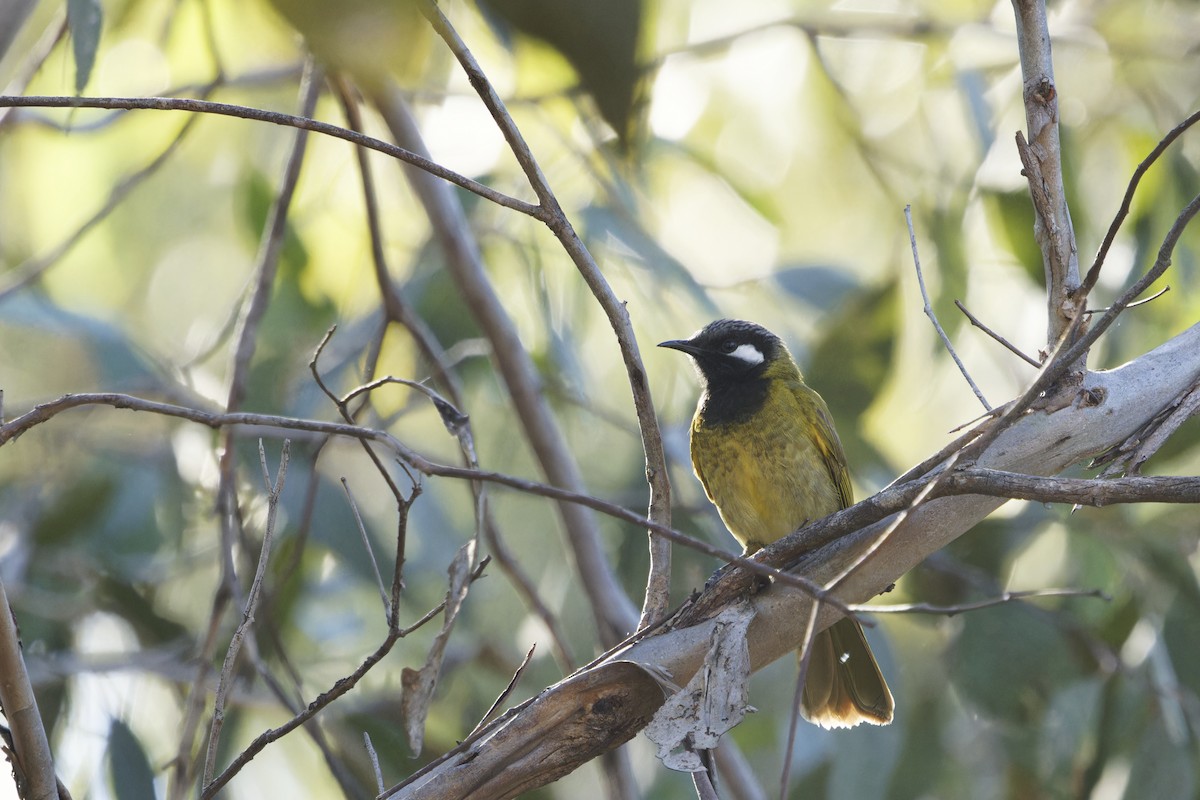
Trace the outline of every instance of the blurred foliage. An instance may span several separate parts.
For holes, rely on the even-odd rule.
[[[934,310],[993,404],[1019,393],[1033,372],[960,318],[954,299],[1030,355],[1046,345],[1042,269],[1012,133],[1025,125],[1009,2],[832,3],[490,2],[443,5],[508,104],[555,191],[632,317],[663,422],[680,529],[732,545],[689,470],[685,435],[697,389],[685,362],[650,345],[687,334],[717,315],[754,318],[782,335],[834,411],[862,497],[938,448],[980,410],[922,313],[902,210],[909,203]],[[1200,798],[1200,598],[1197,512],[1191,507],[1137,506],[1078,510],[1013,503],[900,581],[887,602],[967,603],[1014,589],[1066,586],[1107,591],[1112,599],[1054,598],[952,616],[889,615],[871,633],[898,699],[893,727],[831,734],[802,725],[796,745],[793,798]],[[155,173],[108,207],[114,188],[166,150],[182,125],[180,114],[2,109],[0,115],[0,387],[7,419],[63,392],[118,391],[214,410],[226,400],[235,330],[293,132],[236,119],[201,118]],[[219,585],[222,539],[215,498],[219,437],[210,430],[141,413],[98,408],[68,412],[30,431],[0,452],[0,574],[14,606],[63,776],[77,796],[140,797],[161,794]],[[305,39],[323,61],[369,86],[394,81],[413,108],[435,160],[520,198],[532,195],[485,110],[413,2],[168,2],[107,2],[70,2],[71,32],[36,69],[41,37],[61,23],[59,4],[38,3],[0,58],[0,83],[30,94],[187,95],[215,80],[211,100],[293,111]],[[339,326],[319,362],[325,381],[343,393],[374,376],[429,377],[411,333],[383,323],[355,155],[344,143],[313,137],[290,215],[280,268],[250,371],[246,411],[335,420],[339,415],[313,383],[308,364],[326,329]],[[346,480],[385,574],[397,541],[396,503],[357,444],[296,435],[257,638],[258,654],[301,706],[353,670],[384,636],[384,608],[341,478]],[[1147,5],[1086,0],[1051,9],[1068,187],[1082,266],[1089,265],[1136,165],[1200,98],[1200,10],[1184,0]],[[459,191],[495,288],[516,325],[592,493],[643,510],[643,464],[623,366],[608,324],[565,255],[535,222]],[[369,732],[389,785],[464,738],[503,690],[531,643],[539,645],[513,701],[561,677],[544,629],[495,562],[472,588],[449,646],[422,754],[408,754],[398,727],[399,670],[421,665],[435,630],[420,628],[320,719],[330,758],[344,765],[342,790],[359,797],[375,791],[362,733]],[[372,153],[386,256],[396,285],[448,354],[484,469],[540,477],[474,320],[399,169]],[[498,529],[581,663],[597,651],[591,616],[548,502],[494,487],[491,506]],[[1145,178],[1092,299],[1100,308],[1150,264],[1179,209],[1200,190],[1200,133],[1188,133]],[[428,479],[409,519],[401,621],[410,625],[444,598],[447,563],[475,529],[468,485]],[[1200,317],[1196,236],[1189,231],[1176,251],[1165,297],[1129,312],[1092,353],[1093,368],[1113,367],[1155,346]],[[229,796],[332,796],[340,789],[315,742],[299,732],[267,748],[230,787]],[[783,760],[794,669],[781,661],[755,678],[750,701],[760,710],[733,733],[770,793]],[[360,416],[436,460],[456,464],[458,448],[423,395],[395,384],[375,391]],[[274,469],[282,436],[261,430],[237,440],[241,532],[233,556],[247,584],[261,540],[266,505],[254,436],[262,434]],[[289,715],[247,666],[224,734],[222,760]],[[607,554],[632,597],[639,598],[647,564],[643,534],[603,518]],[[645,797],[691,798],[690,781],[660,769],[639,737],[633,767]],[[1193,421],[1148,466],[1149,473],[1200,472],[1200,425]],[[674,586],[680,600],[717,565],[677,549]],[[592,765],[533,796],[596,796],[598,766]],[[341,105],[325,96],[316,116],[342,124]],[[55,251],[103,208],[99,221],[62,254]],[[383,124],[366,109],[367,132],[387,138]],[[238,616],[227,612],[217,627],[226,642]]]
[[[514,30],[547,43],[569,63],[578,77],[579,87],[594,100],[601,116],[626,144],[635,133],[635,102],[641,71],[638,55],[638,41],[642,20],[642,0],[611,0],[602,4],[583,0],[481,0],[480,4],[501,37],[512,46]]]

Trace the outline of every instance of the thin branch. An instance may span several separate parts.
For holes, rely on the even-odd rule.
[[[1142,178],[1150,168],[1174,141],[1200,120],[1200,109],[1190,115],[1164,136],[1150,153],[1141,161],[1131,177],[1121,203],[1116,213],[1089,269],[1079,289],[1079,297],[1086,298],[1096,283],[1103,264],[1119,230],[1130,210],[1133,198]]]
[[[515,689],[531,659],[536,649],[536,643],[531,645],[521,663],[516,669],[505,689],[499,695],[471,732],[470,736],[479,731],[492,717]]]
[[[1116,504],[1153,502],[1175,504],[1200,504],[1200,476],[1138,476],[1108,479],[1041,477],[983,468],[972,468],[946,475],[937,496],[977,494],[1047,503],[1059,503],[1098,507]]]
[[[425,173],[410,169],[405,172],[425,210],[438,243],[446,257],[446,267],[466,305],[491,344],[491,355],[509,394],[518,419],[541,468],[550,482],[581,494],[585,486],[579,465],[565,440],[541,389],[538,371],[519,336],[506,304],[501,301],[484,267],[478,241],[468,221],[461,202],[443,182],[434,181]],[[558,509],[575,563],[575,571],[596,623],[601,640],[608,646],[623,638],[626,632],[636,626],[638,617],[608,559],[595,518],[572,504],[559,504]],[[372,99],[398,142],[420,153],[426,149],[413,115],[394,86],[382,90]]]
[[[453,406],[463,408],[461,387],[443,348],[431,329],[414,310],[392,278],[385,254],[373,173],[367,151],[363,148],[356,148],[376,281],[387,318],[398,323],[407,329],[424,357],[431,365],[434,379],[448,395]],[[564,674],[573,668],[574,662],[560,626],[548,607],[539,596],[533,582],[525,573],[507,545],[489,508],[485,508],[483,533],[487,546],[502,571],[514,586],[530,610],[541,619],[551,637],[553,652]],[[335,75],[333,82],[351,130],[361,131],[363,126],[358,100],[353,89],[345,79]]]
[[[223,579],[214,594],[208,617],[208,626],[203,641],[195,658],[196,664],[195,674],[187,691],[184,711],[176,753],[169,764],[168,797],[172,800],[180,800],[189,794],[193,774],[198,765],[193,764],[192,751],[197,731],[200,725],[208,690],[208,678],[213,669],[213,662],[218,645],[222,621],[231,596]]]
[[[812,603],[798,654],[798,666],[789,718],[789,724],[783,764],[781,768],[779,787],[780,791],[780,800],[787,800],[791,774],[793,756],[795,751],[795,740],[799,725],[800,710],[802,703],[803,690],[807,677],[812,654],[812,649],[817,633],[816,623],[821,603]]]
[[[97,405],[158,414],[183,419],[215,429],[230,426],[244,426],[257,430],[300,431],[378,442],[424,475],[485,481],[556,500],[579,504],[626,522],[646,528],[706,554],[723,559],[729,553],[651,521],[636,512],[598,498],[543,483],[494,472],[440,464],[423,457],[385,431],[355,425],[289,417],[242,412],[227,414],[162,403],[119,393],[71,394],[40,405],[0,427],[0,447],[68,409]],[[1200,503],[1200,477],[1156,476],[1106,480],[1049,478],[977,468],[959,470],[942,483],[937,496],[975,493],[1045,502],[1065,502],[1092,505],[1147,502]],[[832,539],[903,509],[929,480],[912,479],[894,484],[855,505],[807,526],[805,530],[830,530]],[[735,557],[728,560],[750,567],[756,560]]]
[[[1151,302],[1161,297],[1171,290],[1170,284],[1152,295],[1137,301],[1129,303],[1126,307],[1126,309],[1134,308]],[[1089,315],[1093,315],[1099,313],[1105,313],[1111,310],[1111,306],[1100,309],[1087,309],[1083,313]]]
[[[149,178],[157,174],[159,170],[177,151],[199,120],[199,116],[189,116],[169,143],[143,167],[123,177],[114,185],[105,201],[93,214],[57,245],[46,254],[17,266],[9,273],[10,277],[0,288],[0,300],[24,288],[39,278],[72,250],[92,230],[111,215],[136,188]],[[4,99],[0,96],[0,108]]]
[[[230,414],[203,411],[114,393],[68,395],[39,406],[0,427],[0,446],[68,409],[97,405],[147,412],[188,420],[214,429],[229,426],[309,432],[377,442],[389,448],[398,457],[425,475],[486,481],[547,498],[578,504],[656,533],[705,554],[730,561],[752,571],[791,582],[794,577],[767,567],[755,557],[743,558],[646,519],[638,513],[607,501],[539,482],[493,472],[439,464],[418,454],[385,431],[347,424],[242,412]],[[972,467],[955,472],[939,484],[938,496],[973,494],[1095,506],[1141,502],[1200,503],[1200,477],[1164,476],[1121,478],[1111,480],[1047,478]],[[806,549],[818,547],[905,508],[930,480],[917,478],[894,484],[844,510],[804,527]]]
[[[918,251],[918,247],[914,230],[910,205],[905,205],[904,214],[908,229],[914,265],[923,301],[923,311],[931,321],[936,331],[960,372],[964,377],[975,395],[987,411],[991,411],[992,407],[985,398],[955,350],[949,338],[940,324],[932,307],[924,279]]]
[[[269,123],[313,132],[339,139],[383,153],[406,163],[502,206],[536,218],[544,216],[538,206],[516,199],[439,165],[431,160],[392,144],[327,123],[293,115],[243,106],[185,98],[156,97],[146,98],[112,97],[16,96],[0,95],[0,108],[13,107],[96,108],[108,109],[180,111],[220,115]]]
[[[253,622],[273,542],[281,492],[285,483],[289,458],[290,441],[285,439],[283,443],[276,478],[272,483],[266,460],[265,448],[260,439],[259,446],[260,464],[263,471],[267,492],[267,519],[256,571],[246,598],[241,620],[230,642],[219,678],[214,700],[212,725],[207,748],[203,777],[205,783],[209,782],[215,770],[215,761],[224,720],[226,702],[234,680],[234,671],[242,644]]]
[[[255,271],[254,286],[235,327],[236,343],[229,391],[226,406],[229,411],[239,410],[246,393],[251,361],[257,346],[258,329],[267,310],[273,290],[287,226],[287,218],[307,149],[308,132],[302,129],[297,131],[280,182],[279,190],[273,202],[261,236]],[[302,117],[311,117],[320,94],[322,79],[314,61],[310,59],[307,63],[300,87]]]
[[[349,675],[338,680],[331,688],[314,699],[306,708],[283,725],[260,734],[253,742],[234,759],[228,767],[202,788],[201,795],[202,800],[211,800],[236,774],[268,745],[286,735],[314,717],[332,702],[351,690],[367,672],[386,656],[400,637],[397,632],[389,632],[382,643]]]
[[[819,587],[800,577],[712,545],[650,520],[635,512],[592,496],[547,484],[483,470],[439,464],[422,456],[385,431],[353,425],[242,412],[228,414],[205,411],[113,393],[69,395],[39,406],[0,428],[0,447],[26,430],[70,408],[89,405],[107,405],[119,408],[144,411],[185,419],[214,428],[235,426],[309,432],[381,443],[416,470],[426,475],[492,482],[604,513],[716,558],[745,567],[753,573],[763,575],[808,592],[843,611],[844,605]]]
[[[859,604],[854,606],[858,611],[876,613],[915,613],[950,616],[993,607],[1017,601],[1022,601],[1035,598],[1062,597],[1089,597],[1111,602],[1112,598],[1109,594],[1099,589],[1048,588],[1039,590],[1007,591],[999,596],[973,602],[950,605],[939,605],[927,603],[915,603],[880,605]]]
[[[363,731],[364,745],[372,765],[376,781],[377,794],[382,794],[386,788],[383,777],[379,759],[368,732]]]
[[[201,800],[211,800],[225,785],[266,747],[310,720],[333,702],[353,689],[364,676],[390,652],[396,642],[423,626],[444,609],[444,601],[406,628],[391,628],[384,640],[351,674],[336,681],[330,689],[317,696],[306,708],[284,724],[260,734],[248,747],[239,754],[223,772],[202,788]],[[472,581],[478,579],[482,570],[482,563],[471,576]]]
[[[318,361],[337,329],[335,325],[328,330],[315,350],[309,365],[310,372],[319,389],[328,397],[338,410],[343,419],[349,424],[354,424],[354,415],[343,400],[326,384],[318,368]],[[375,467],[376,471],[384,481],[397,503],[402,505],[407,502],[403,493],[382,461],[365,440],[361,442],[362,448]],[[396,557],[400,559],[404,550],[402,545]],[[414,480],[413,485],[414,492],[418,487]]]
[[[387,589],[384,584],[377,560],[373,551],[365,525],[354,497],[347,480],[343,476],[340,480],[349,503],[359,532],[374,573],[378,589],[380,593],[385,613],[385,619],[392,620],[392,610]]]
[[[613,291],[560,205],[538,163],[508,111],[462,39],[436,3],[425,0],[420,5],[422,11],[454,55],[496,123],[538,197],[545,215],[540,217],[559,240],[605,313],[616,336],[631,389],[646,461],[646,476],[650,492],[648,518],[661,524],[670,525],[670,486],[663,446],[644,366],[626,307]],[[669,604],[670,584],[670,544],[650,536],[651,561],[639,627],[651,624],[665,614]]]
[[[1018,357],[1035,368],[1041,368],[1041,363],[1027,355],[1004,338],[983,323],[969,311],[961,301],[956,299],[955,304],[968,319],[972,325],[978,328]]]
[[[1117,449],[1118,453],[1128,453],[1104,470],[1101,477],[1108,477],[1122,470],[1127,474],[1138,475],[1143,464],[1157,452],[1182,424],[1200,411],[1200,383],[1197,383],[1181,396],[1145,428]],[[1098,458],[1096,462],[1103,463],[1106,459]]]
[[[456,406],[463,407],[460,384],[446,360],[446,352],[430,327],[412,307],[392,278],[385,252],[378,199],[369,154],[364,147],[356,147],[355,152],[358,164],[376,283],[387,319],[398,323],[409,331],[422,355],[430,363],[435,379]],[[341,75],[333,77],[333,85],[340,101],[350,129],[359,134],[364,127],[358,101],[352,88]]]

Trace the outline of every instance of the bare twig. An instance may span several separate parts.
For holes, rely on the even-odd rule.
[[[221,115],[275,124],[309,131],[341,139],[357,145],[381,152],[481,196],[497,204],[537,218],[542,216],[538,206],[511,197],[395,145],[330,124],[289,114],[236,105],[185,98],[158,97],[154,98],[36,96],[16,96],[0,95],[0,107],[43,107],[181,111]]]
[[[201,800],[210,800],[247,764],[268,745],[288,734],[315,716],[335,700],[350,691],[368,671],[383,659],[401,637],[399,632],[392,631],[384,640],[351,674],[338,680],[331,688],[314,699],[306,708],[283,725],[265,732],[259,736],[231,762],[229,766],[201,789]]]
[[[907,224],[915,269],[923,302],[923,309],[959,370],[966,380],[975,395],[987,411],[991,411],[992,407],[985,398],[958,355],[948,337],[934,313],[926,287],[920,262],[917,243],[914,230],[910,205],[905,205],[904,214]]]
[[[254,286],[238,320],[235,333],[236,343],[227,406],[227,410],[234,411],[239,409],[246,392],[250,361],[256,349],[258,328],[267,310],[273,288],[287,225],[287,217],[307,148],[308,132],[302,129],[297,131],[280,183],[280,187],[272,206],[261,238],[255,273]],[[321,90],[322,80],[314,61],[309,60],[301,84],[301,116],[311,117]]]
[[[945,606],[927,603],[915,603],[880,605],[855,605],[856,610],[874,613],[915,613],[950,616],[993,607],[1013,602],[1037,598],[1060,597],[1088,597],[1111,601],[1110,595],[1099,589],[1046,588],[1046,589],[1019,591],[1006,591],[1002,595],[978,601]]]
[[[1162,289],[1150,296],[1134,302],[1127,304],[1126,309],[1137,307],[1151,302],[1161,297],[1171,290],[1170,284]],[[1083,313],[1089,315],[1093,315],[1099,313],[1105,313],[1111,310],[1111,306],[1099,309],[1087,309]]]
[[[789,719],[788,733],[779,785],[780,791],[780,800],[787,800],[796,736],[798,730],[803,691],[812,655],[812,648],[817,632],[816,624],[820,607],[820,603],[812,603],[798,655],[798,667]]]
[[[350,674],[336,681],[331,688],[317,697],[289,721],[260,735],[244,750],[237,756],[225,770],[202,789],[201,800],[211,800],[224,786],[268,745],[288,734],[314,717],[330,704],[353,689],[364,676],[390,652],[396,642],[422,627],[445,608],[444,600],[410,626],[403,628],[391,627],[383,642]],[[477,579],[482,572],[482,563],[471,576],[471,580]]]
[[[0,427],[0,446],[69,409],[95,405],[105,405],[184,419],[213,428],[244,426],[259,430],[302,431],[377,442],[426,475],[487,481],[551,499],[580,504],[630,524],[646,528],[686,546],[772,577],[778,576],[753,558],[743,558],[648,520],[636,512],[601,499],[543,483],[494,472],[440,464],[423,457],[385,431],[348,424],[242,412],[230,414],[204,411],[113,393],[68,395],[37,407]],[[939,484],[939,496],[971,493],[1030,500],[1100,506],[1117,503],[1154,502],[1189,503],[1200,502],[1200,478],[1155,476],[1106,480],[1049,478],[975,468],[959,470]],[[916,478],[894,484],[857,504],[806,526],[805,548],[817,547],[905,508],[929,481]]]
[[[385,612],[385,618],[390,620],[392,616],[392,610],[387,589],[384,584],[377,560],[370,543],[370,539],[352,492],[346,479],[343,476],[340,480],[355,519],[356,524],[372,567],[382,599]]]
[[[1071,329],[1066,331],[1034,380],[1022,395],[1005,406],[1003,414],[979,431],[979,435],[969,444],[969,456],[983,452],[997,437],[1025,412],[1086,354],[1091,345],[1114,323],[1120,314],[1169,268],[1175,247],[1183,231],[1200,210],[1200,195],[1196,195],[1181,212],[1164,238],[1154,263],[1138,280],[1133,283],[1085,333],[1075,336],[1085,318],[1083,314],[1076,315]]]
[[[522,661],[518,666],[506,687],[499,695],[471,732],[472,735],[479,731],[493,716],[504,702],[511,696],[526,668],[530,662],[536,648],[536,643],[530,647]]]
[[[387,318],[401,324],[409,331],[422,354],[432,367],[434,379],[457,408],[463,407],[460,385],[444,350],[427,324],[413,309],[391,277],[385,254],[373,174],[366,149],[355,148],[359,166],[376,280]],[[548,607],[540,598],[533,582],[525,573],[507,545],[489,509],[485,508],[483,533],[487,546],[500,568],[512,583],[530,610],[541,619],[551,636],[552,649],[564,673],[571,670],[574,662],[560,626]],[[342,77],[334,77],[334,84],[351,129],[361,132],[362,122],[358,100],[352,87]]]
[[[283,443],[276,477],[272,483],[266,460],[265,448],[260,439],[259,446],[260,463],[267,491],[267,519],[256,571],[246,598],[241,621],[235,631],[226,654],[214,699],[213,717],[203,775],[203,779],[206,784],[210,781],[215,770],[215,764],[229,691],[234,681],[234,670],[242,644],[253,622],[272,546],[280,496],[285,482],[289,458],[290,441],[285,439]]]
[[[1035,368],[1040,368],[1041,364],[1035,359],[1027,355],[1004,338],[983,323],[969,311],[961,301],[956,299],[955,304],[971,323],[1011,352]]]
[[[387,318],[400,324],[408,330],[425,359],[430,363],[435,379],[457,407],[463,407],[459,381],[448,365],[445,351],[428,325],[416,312],[392,279],[384,248],[384,239],[381,228],[379,206],[371,162],[366,147],[356,147],[355,152],[358,162],[376,282]],[[351,130],[361,134],[363,126],[358,100],[353,89],[342,76],[334,76],[333,83]]]
[[[329,329],[317,347],[309,364],[309,369],[317,386],[335,405],[344,420],[350,424],[354,424],[354,415],[346,404],[325,382],[318,368],[318,362],[322,353],[336,331],[336,326]],[[361,444],[364,451],[387,486],[398,504],[403,505],[407,502],[405,496],[380,458],[370,447],[364,439]],[[396,559],[402,559],[404,541],[400,541]],[[413,491],[418,490],[417,482],[413,481]]]
[[[192,756],[193,745],[201,720],[208,691],[208,680],[211,673],[221,631],[221,623],[230,600],[230,594],[223,580],[214,594],[208,617],[208,626],[202,643],[196,655],[197,667],[187,694],[177,750],[169,766],[168,797],[172,800],[180,800],[189,793],[195,767]]]
[[[376,780],[377,793],[380,794],[384,792],[386,788],[383,778],[379,759],[368,732],[363,731],[364,744],[371,762]]]
[[[162,166],[173,156],[196,125],[200,117],[190,115],[169,143],[146,165],[122,178],[113,187],[104,203],[86,220],[49,252],[14,268],[9,279],[0,288],[0,300],[22,289],[38,279],[66,255],[92,230],[111,215],[135,189],[147,179],[157,174]],[[0,97],[0,107],[4,103]]]
[[[806,591],[840,609],[845,606],[819,587],[801,578],[686,535],[667,526],[652,522],[636,512],[592,496],[546,484],[484,470],[453,466],[436,463],[415,452],[385,431],[353,425],[242,412],[223,414],[156,402],[116,393],[69,395],[39,406],[0,428],[0,447],[26,430],[69,408],[97,404],[152,412],[185,419],[215,428],[237,426],[311,432],[323,435],[334,435],[384,444],[402,460],[423,474],[491,482],[605,513],[716,558],[743,566],[755,574],[761,574]]]
[[[1115,215],[1079,290],[1080,297],[1086,298],[1098,280],[1100,271],[1118,232],[1131,207],[1133,198],[1142,178],[1149,169],[1175,140],[1200,120],[1200,109],[1190,115],[1169,132],[1139,164],[1131,177],[1121,203]]]

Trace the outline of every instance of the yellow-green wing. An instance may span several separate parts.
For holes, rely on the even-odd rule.
[[[845,454],[831,417],[828,407],[819,394],[802,382],[797,382],[792,385],[792,389],[803,410],[803,416],[810,422],[806,426],[811,437],[819,452],[839,495],[842,509],[848,507],[853,503],[852,487]]]

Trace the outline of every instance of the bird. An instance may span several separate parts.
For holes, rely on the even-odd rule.
[[[852,489],[845,455],[825,400],[804,382],[802,373],[782,340],[761,325],[742,320],[718,319],[686,339],[663,341],[659,346],[687,353],[699,374],[702,390],[690,428],[690,451],[694,472],[727,528],[748,555],[809,523],[852,504]],[[852,727],[864,722],[884,726],[893,720],[894,699],[857,620],[845,616],[814,638],[800,709],[806,719],[824,728]]]

